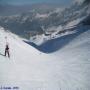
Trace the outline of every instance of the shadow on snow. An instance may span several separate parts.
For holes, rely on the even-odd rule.
[[[6,56],[4,54],[0,53],[1,56]]]

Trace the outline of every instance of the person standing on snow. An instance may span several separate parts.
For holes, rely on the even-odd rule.
[[[7,41],[7,37],[5,37],[6,41],[5,52],[5,56],[9,55],[8,56],[10,59],[9,47],[9,45]]]
[[[9,47],[8,43],[7,45],[6,43],[5,52],[5,57],[7,54],[10,59]]]

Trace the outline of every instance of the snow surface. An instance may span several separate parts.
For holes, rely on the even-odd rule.
[[[33,47],[23,42],[20,38],[13,34],[9,32],[5,32],[3,28],[0,28],[0,85],[3,87],[8,86],[12,87],[15,86],[19,87],[19,90],[90,90],[90,30],[86,30],[86,31],[82,33],[77,36],[67,44],[63,47],[57,50],[57,51],[50,54],[46,54],[39,51]],[[5,37],[7,37],[7,41],[9,42],[10,50],[10,55],[11,55],[10,59],[7,57],[3,56],[4,54],[5,45],[6,41]],[[71,37],[72,39],[72,36]]]
[[[37,13],[35,17],[36,18],[48,18],[49,16],[49,14],[41,14]]]
[[[79,18],[68,23],[64,28],[64,29],[68,29],[72,28],[77,25],[87,17],[81,17],[83,18]]]

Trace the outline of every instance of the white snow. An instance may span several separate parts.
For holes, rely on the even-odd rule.
[[[36,18],[44,18],[44,19],[50,16],[48,15],[50,14],[41,14],[37,13],[35,17]]]
[[[15,86],[19,87],[19,90],[90,90],[90,34],[90,30],[87,31],[78,36],[64,47],[63,47],[59,50],[55,52],[50,54],[46,54],[39,51],[31,46],[30,46],[23,42],[20,38],[15,35],[11,33],[7,32],[4,31],[3,28],[0,28],[0,84],[2,87],[8,86],[12,87]],[[1,54],[4,54],[4,50],[6,41],[5,38],[7,36],[10,47],[10,52],[11,56],[9,60],[9,58],[2,55]]]
[[[80,23],[81,21],[85,19],[85,17],[81,17],[83,18],[79,18],[68,23],[67,24],[64,28],[65,29],[69,29],[74,27]]]
[[[37,35],[30,38],[30,42],[32,42],[36,44],[36,45],[40,45],[44,43],[44,42],[48,40],[48,37],[44,37],[46,36],[43,34],[39,35]]]

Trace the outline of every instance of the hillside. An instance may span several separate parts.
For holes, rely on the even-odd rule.
[[[62,8],[54,8],[54,10],[52,10],[48,7],[46,8],[51,10],[49,11],[45,9],[45,12],[42,12],[44,7],[42,9],[32,10],[28,12],[25,12],[21,14],[6,16],[0,16],[0,89],[3,90],[55,90],[90,90],[90,11],[90,5],[89,0],[84,0],[84,2],[79,1],[81,2],[76,3],[74,2],[70,7],[61,9]],[[4,52],[5,54],[5,46],[7,42],[8,42],[10,49],[10,58],[6,57],[5,58]],[[11,10],[17,7],[12,7],[14,8],[10,8],[10,11]],[[27,6],[25,9],[28,8]],[[19,10],[14,9],[17,11]],[[12,11],[10,14],[13,13]],[[23,7],[22,10],[24,10]],[[7,13],[6,10],[5,13]]]
[[[2,87],[9,86],[15,86],[19,87],[20,90],[30,90],[34,89],[37,90],[38,88],[40,89],[53,90],[57,90],[61,88],[64,90],[65,90],[68,88],[71,90],[77,90],[77,88],[80,88],[89,90],[90,88],[89,84],[90,82],[89,78],[90,74],[90,59],[89,61],[90,55],[90,29],[88,29],[75,37],[75,38],[68,43],[63,47],[62,47],[55,52],[50,54],[46,54],[41,52],[29,45],[23,42],[20,38],[13,34],[9,32],[4,31],[4,29],[2,28],[0,28],[0,85],[2,85]],[[6,35],[8,37],[8,41],[10,46],[10,52],[11,56],[10,59],[7,57],[3,56],[4,54],[5,43],[5,39]],[[73,38],[73,35],[70,35],[66,38],[68,39]],[[66,39],[63,43],[67,42]],[[55,39],[53,42],[56,41]],[[49,48],[51,46],[50,44]]]

